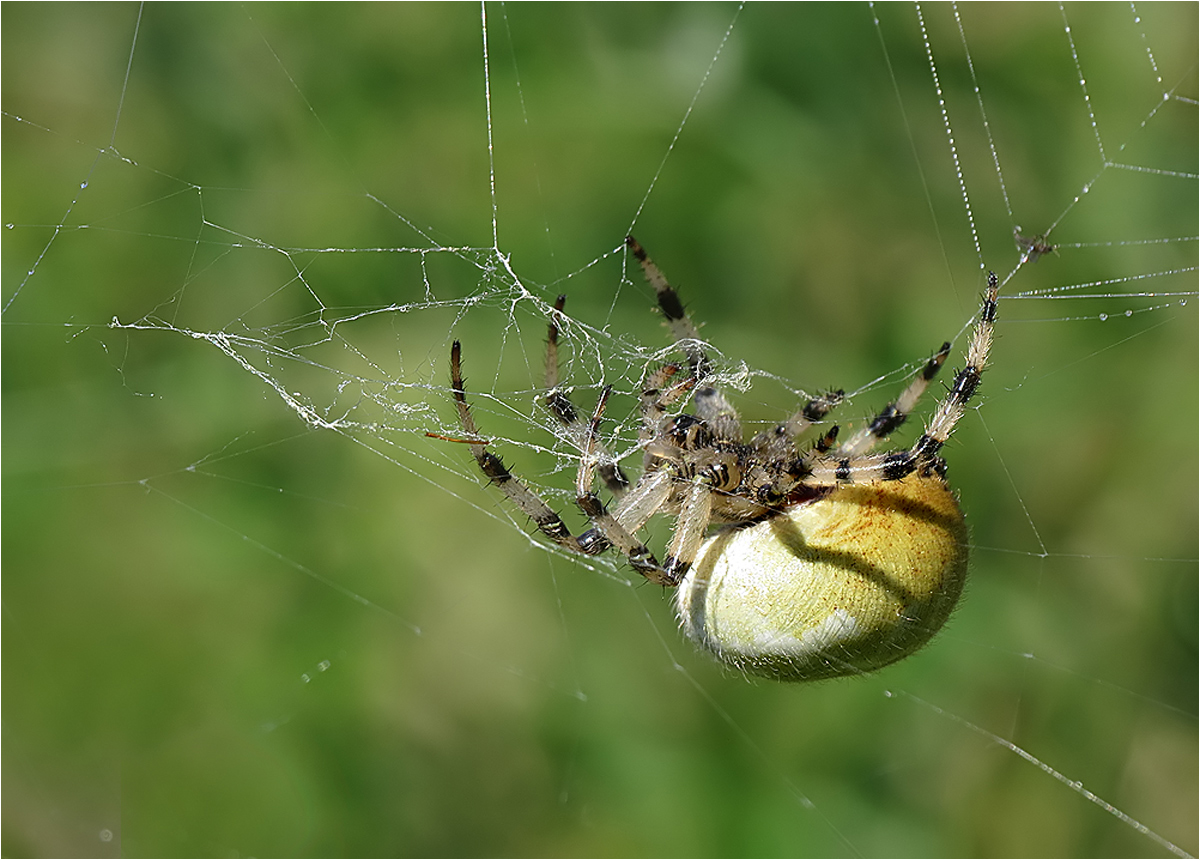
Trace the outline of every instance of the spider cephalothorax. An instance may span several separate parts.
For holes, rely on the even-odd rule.
[[[787,420],[746,440],[734,407],[710,381],[710,365],[698,333],[673,288],[635,239],[627,236],[626,245],[642,267],[686,362],[655,367],[642,381],[640,442],[643,455],[641,476],[633,483],[600,443],[597,431],[612,388],[603,389],[590,419],[582,419],[557,381],[558,319],[566,299],[560,295],[550,318],[546,367],[546,406],[582,440],[575,499],[592,526],[577,537],[542,499],[509,471],[479,434],[466,399],[459,341],[451,349],[451,381],[460,424],[481,470],[555,543],[590,556],[615,548],[649,581],[677,589],[677,611],[687,635],[729,664],[759,674],[797,681],[860,673],[886,665],[918,649],[944,624],[961,593],[967,562],[966,529],[956,499],[944,481],[946,466],[939,453],[979,385],[992,340],[998,296],[998,280],[991,274],[965,361],[919,439],[910,448],[872,454],[873,447],[902,424],[943,364],[951,346],[944,343],[902,393],[862,429],[839,445],[835,426],[807,446],[798,438],[839,404],[844,393],[836,390],[809,400]],[[673,514],[677,521],[661,563],[636,534],[657,513]],[[611,510],[593,489],[597,473],[616,500]],[[690,394],[692,412],[670,411]]]

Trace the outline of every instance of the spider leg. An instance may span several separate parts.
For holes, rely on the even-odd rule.
[[[987,290],[981,306],[979,321],[976,326],[968,349],[966,366],[956,374],[949,393],[940,403],[924,434],[913,447],[913,454],[925,460],[934,457],[949,437],[957,423],[965,412],[966,405],[978,389],[994,337],[994,330],[998,307],[999,282],[994,272],[989,272]]]
[[[676,585],[683,579],[696,557],[710,521],[712,509],[712,488],[706,475],[697,475],[687,486],[673,533],[670,541],[664,566],[665,576],[669,585]]]
[[[964,413],[968,403],[978,389],[993,340],[998,300],[999,283],[996,274],[989,271],[987,288],[982,302],[979,319],[973,331],[966,357],[966,366],[956,374],[948,393],[939,404],[922,435],[910,449],[883,454],[868,454],[846,457],[819,457],[812,460],[810,473],[802,482],[814,486],[830,486],[851,483],[897,480],[915,472],[943,474],[946,466],[938,454]]]
[[[845,392],[839,389],[809,400],[804,406],[785,421],[768,430],[756,434],[750,441],[750,445],[761,458],[768,461],[784,459],[798,437],[811,426],[819,422],[842,401]],[[835,425],[830,431],[836,437],[837,430]]]
[[[715,438],[741,443],[743,435],[739,417],[735,409],[721,391],[714,387],[704,386],[696,391],[693,397],[693,404],[696,416],[704,421]]]
[[[796,446],[796,439],[811,426],[821,421],[843,399],[844,391],[835,390],[811,399],[800,409],[785,421],[755,435],[749,443],[753,464],[745,479],[746,496],[761,506],[772,508],[784,500],[790,490],[808,474],[809,455],[801,455]],[[813,450],[818,454],[827,453],[832,447],[839,431],[838,425],[832,425],[815,444]]]
[[[545,397],[546,405],[565,427],[575,426],[578,422],[578,414],[566,393],[559,389],[558,368],[558,317],[565,307],[566,295],[562,294],[557,297],[548,327],[547,347],[545,362],[545,388],[547,393]]]
[[[860,430],[838,448],[838,456],[851,457],[867,453],[881,440],[885,438],[902,425],[943,365],[950,351],[950,342],[945,342],[936,354],[929,359],[922,370],[905,389],[898,398],[884,407],[867,426]]]
[[[670,496],[674,479],[670,470],[662,468],[645,472],[636,484],[619,502],[613,511],[613,516],[630,533],[637,531],[659,510],[665,505]]]
[[[648,548],[634,537],[607,509],[599,497],[591,489],[600,448],[597,436],[601,418],[612,389],[610,385],[603,390],[588,428],[576,483],[577,501],[580,508],[594,524],[594,528],[580,537],[579,542],[584,548],[595,544],[612,545],[625,555],[634,569],[653,582],[665,585],[664,571]]]
[[[467,438],[463,440],[469,445],[483,473],[498,486],[513,503],[531,518],[542,533],[565,548],[586,555],[596,555],[613,546],[622,551],[636,570],[648,579],[662,585],[673,585],[651,552],[608,512],[602,501],[590,490],[596,466],[602,450],[597,438],[598,427],[612,387],[604,388],[592,419],[588,424],[576,485],[578,505],[596,526],[578,537],[572,535],[558,514],[508,470],[497,456],[487,450],[487,442],[481,439],[467,400],[461,368],[461,344],[454,340],[451,353],[451,382],[460,424]],[[650,494],[640,491],[632,495],[638,504],[639,513],[651,501],[645,520],[663,503],[655,500],[660,494],[656,490]]]
[[[584,429],[576,409],[566,393],[559,388],[558,371],[558,317],[562,312],[567,298],[565,294],[558,296],[549,321],[545,367],[545,405],[567,430],[580,435]],[[609,491],[619,499],[630,487],[630,481],[618,464],[609,457],[602,447],[598,447],[599,473]]]
[[[644,249],[632,236],[627,236],[624,242],[640,264],[647,280],[655,289],[659,306],[665,317],[673,337],[687,355],[692,377],[698,380],[708,376],[711,368],[695,325],[687,314],[677,293],[654,262],[649,258]]]
[[[451,355],[451,382],[460,424],[466,436],[473,455],[484,475],[497,485],[518,508],[532,519],[540,531],[552,540],[570,550],[584,554],[595,554],[607,547],[586,548],[572,534],[556,512],[547,505],[540,497],[512,475],[499,458],[486,449],[487,443],[481,440],[467,401],[461,369],[461,349],[459,341],[453,341]]]
[[[642,443],[648,443],[656,437],[666,416],[666,408],[693,388],[695,380],[689,377],[669,387],[665,387],[679,370],[679,366],[675,364],[666,364],[647,375],[643,380],[641,397],[642,427],[640,431],[639,438]]]

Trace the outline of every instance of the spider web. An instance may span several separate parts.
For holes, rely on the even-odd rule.
[[[401,6],[4,7],[5,706],[5,854],[1196,854],[1196,694],[1196,6],[1189,4],[1052,6]],[[717,370],[751,431],[782,419],[807,395],[841,386],[851,395],[836,415],[848,432],[870,417],[947,337],[958,365],[987,268],[1002,275],[999,336],[980,396],[945,451],[973,533],[972,576],[963,606],[928,650],[873,676],[805,687],[750,681],[714,665],[680,638],[667,599],[614,558],[573,559],[547,544],[478,474],[455,421],[447,384],[449,343],[460,339],[475,416],[497,452],[570,520],[578,446],[541,407],[547,314],[559,292],[569,294],[560,373],[582,411],[614,385],[603,429],[608,448],[636,462],[636,388],[645,369],[673,356],[649,289],[621,247],[632,231],[674,282],[712,347]],[[1056,249],[1023,261],[1013,230]],[[655,522],[650,543],[660,548],[671,523]]]

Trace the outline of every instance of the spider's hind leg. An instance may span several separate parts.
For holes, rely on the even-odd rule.
[[[838,389],[811,399],[785,421],[755,435],[749,443],[762,458],[770,460],[783,459],[792,448],[796,439],[810,427],[822,421],[844,398],[844,390]],[[837,429],[835,425],[826,435],[836,437]]]
[[[461,343],[456,340],[452,344],[451,357],[451,383],[460,425],[468,438],[466,440],[482,472],[523,512],[531,518],[542,533],[563,547],[584,554],[594,554],[604,549],[594,550],[585,547],[572,535],[560,516],[537,495],[511,473],[498,456],[487,450],[487,442],[481,438],[467,402],[461,367]]]
[[[879,412],[872,421],[839,446],[837,456],[852,457],[867,453],[880,441],[884,439],[903,424],[943,365],[950,351],[950,342],[945,342],[936,354],[928,360],[922,370],[896,399]]]
[[[810,462],[810,473],[803,481],[811,486],[833,486],[852,483],[899,480],[913,473],[945,475],[945,464],[939,453],[965,412],[967,405],[979,387],[993,341],[998,302],[999,282],[994,272],[988,272],[988,284],[967,350],[966,364],[955,376],[948,393],[939,403],[924,432],[911,448],[888,453],[842,456],[840,450],[831,456],[815,458]]]

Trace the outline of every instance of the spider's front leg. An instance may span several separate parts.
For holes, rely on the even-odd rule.
[[[542,533],[563,547],[582,554],[596,554],[606,547],[585,547],[569,530],[558,514],[537,495],[512,474],[497,456],[487,450],[487,443],[481,439],[466,399],[465,388],[461,368],[461,344],[457,340],[452,343],[451,360],[451,383],[460,425],[467,437],[467,442],[483,474],[500,488],[503,493],[523,512],[531,518]]]
[[[596,433],[612,387],[604,389],[587,430],[576,486],[577,503],[595,526],[577,538],[573,535],[557,513],[539,496],[513,475],[496,455],[487,450],[487,442],[481,438],[467,402],[461,367],[461,344],[455,340],[451,353],[451,382],[460,424],[481,471],[522,511],[530,517],[541,532],[561,546],[583,555],[597,555],[613,546],[626,555],[633,568],[651,581],[664,585],[670,584],[654,555],[608,512],[604,504],[591,489],[595,468],[601,452]],[[643,501],[645,493],[634,497]],[[658,509],[656,504],[647,516]]]

